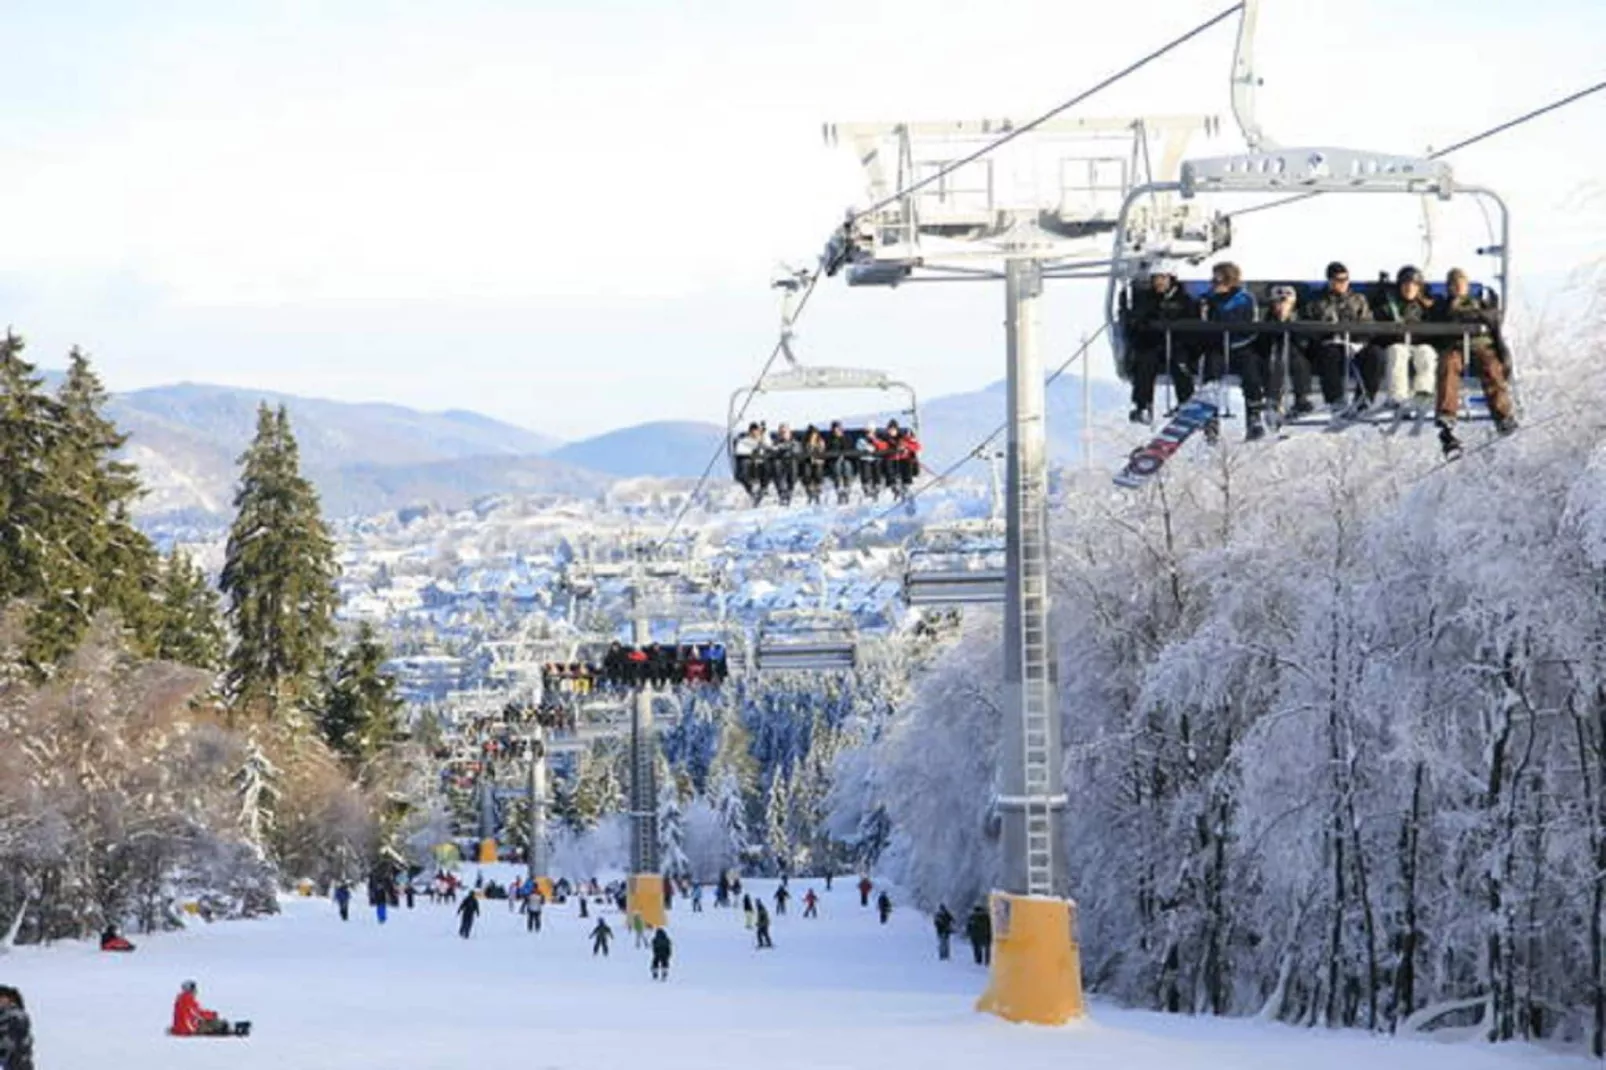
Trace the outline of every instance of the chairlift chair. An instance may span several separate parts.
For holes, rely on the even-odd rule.
[[[761,673],[793,671],[845,671],[853,669],[857,662],[857,630],[852,616],[846,613],[815,610],[774,611],[760,624],[755,649],[755,667]]]
[[[1497,286],[1474,282],[1470,291],[1502,317],[1501,295],[1510,291],[1510,219],[1506,203],[1492,189],[1456,183],[1450,166],[1441,160],[1323,147],[1271,149],[1239,155],[1184,161],[1178,181],[1149,183],[1130,190],[1118,218],[1106,297],[1106,315],[1118,368],[1125,377],[1128,364],[1122,315],[1135,282],[1168,263],[1183,261],[1196,263],[1231,244],[1230,218],[1217,214],[1216,223],[1202,232],[1209,240],[1202,245],[1194,233],[1172,238],[1143,225],[1143,200],[1158,194],[1179,193],[1185,202],[1216,195],[1271,194],[1389,194],[1448,200],[1457,195],[1471,196],[1496,209],[1499,230],[1478,253],[1497,260]],[[1466,345],[1481,329],[1459,324],[1414,324],[1380,323],[1320,324],[1295,320],[1290,324],[1258,323],[1230,325],[1232,335],[1291,334],[1312,337],[1346,336],[1360,343],[1371,337],[1403,335],[1416,340],[1463,338]],[[1165,335],[1167,357],[1187,341],[1229,333],[1226,324],[1184,321],[1153,325],[1152,330]],[[1490,419],[1473,362],[1467,360],[1461,419]],[[1263,308],[1272,285],[1293,285],[1301,304],[1325,283],[1282,280],[1246,280],[1243,284]],[[1191,297],[1202,297],[1209,281],[1179,280]],[[1370,301],[1380,283],[1355,280],[1350,285]],[[1326,420],[1285,421],[1284,427],[1326,426]],[[1427,282],[1427,291],[1442,297],[1444,285]]]
[[[991,520],[975,520],[927,526],[906,550],[903,592],[909,606],[960,606],[970,604],[1002,604],[1007,586],[1006,556],[1003,523]]]

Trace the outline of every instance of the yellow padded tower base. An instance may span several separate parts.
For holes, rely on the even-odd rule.
[[[1014,1022],[1059,1025],[1085,1016],[1078,945],[1075,934],[1075,904],[1069,900],[995,892],[991,898],[993,929],[992,960],[989,986],[977,1002],[976,1008]]]
[[[629,876],[627,892],[627,913],[631,916],[640,915],[649,928],[663,928],[667,921],[664,903],[664,882],[661,874],[638,874]]]
[[[535,877],[535,888],[545,902],[551,902],[553,898],[553,882],[551,878],[547,877]]]
[[[479,846],[478,862],[482,864],[495,864],[498,860],[497,842],[490,837],[482,840]]]

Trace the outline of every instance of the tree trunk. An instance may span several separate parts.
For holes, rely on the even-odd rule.
[[[1404,897],[1398,959],[1394,973],[1394,996],[1389,1019],[1389,1032],[1394,1032],[1401,1018],[1408,1017],[1416,1010],[1415,981],[1415,961],[1420,939],[1418,916],[1418,881],[1420,826],[1426,763],[1418,761],[1414,770],[1410,812],[1401,830],[1400,843],[1400,862]]]

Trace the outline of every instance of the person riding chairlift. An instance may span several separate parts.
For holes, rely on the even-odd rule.
[[[1347,343],[1342,332],[1316,342],[1313,352],[1325,402],[1335,419],[1342,419],[1352,412],[1364,412],[1369,406],[1381,378],[1381,363],[1375,349],[1351,338]],[[1327,287],[1308,303],[1303,319],[1338,325],[1373,321],[1372,310],[1363,296],[1350,288],[1350,274],[1344,264],[1335,260],[1326,267]],[[1346,399],[1349,363],[1353,357],[1359,367],[1362,383],[1360,392],[1352,403]]]
[[[778,427],[769,451],[767,468],[770,480],[776,488],[778,500],[781,505],[790,505],[793,491],[798,480],[798,467],[801,456],[801,443],[795,436],[789,424],[783,423]]]
[[[886,482],[884,459],[887,447],[879,427],[873,423],[868,425],[855,444],[855,462],[864,494],[868,500],[873,501],[877,498],[881,488]]]
[[[821,501],[821,495],[827,467],[825,437],[811,424],[806,430],[800,448],[800,473],[807,500],[811,504],[818,505]]]
[[[1306,338],[1288,332],[1283,334],[1264,334],[1257,337],[1255,344],[1265,366],[1267,383],[1267,406],[1276,416],[1281,417],[1285,383],[1291,379],[1293,399],[1289,412],[1296,418],[1311,413],[1314,407],[1309,400],[1313,379]],[[1289,323],[1297,318],[1297,291],[1291,285],[1275,285],[1270,290],[1270,305],[1266,322]]]
[[[847,505],[849,497],[849,492],[855,473],[855,445],[852,437],[844,428],[840,420],[834,420],[824,438],[826,468],[836,494],[838,505]]]
[[[1438,358],[1437,350],[1419,337],[1408,341],[1404,333],[1396,336],[1376,336],[1372,343],[1381,351],[1383,360],[1385,405],[1394,409],[1411,401],[1423,412],[1434,401]],[[1426,322],[1434,316],[1435,301],[1424,289],[1421,272],[1413,266],[1401,267],[1393,285],[1379,294],[1373,308],[1374,318],[1379,322],[1398,323],[1407,326]]]
[[[744,435],[738,436],[733,445],[736,468],[736,478],[750,497],[755,507],[761,502],[768,483],[766,464],[769,442],[760,423],[752,422]]]
[[[1438,369],[1436,412],[1441,447],[1446,455],[1455,455],[1462,448],[1454,430],[1460,406],[1459,388],[1470,349],[1497,431],[1504,436],[1518,430],[1508,383],[1509,358],[1500,335],[1498,313],[1492,303],[1472,296],[1467,272],[1455,267],[1447,277],[1448,299],[1439,306],[1436,318],[1441,322],[1456,323],[1485,327],[1489,333],[1443,340]]]

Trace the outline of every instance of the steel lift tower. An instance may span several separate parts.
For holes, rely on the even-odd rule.
[[[1084,1015],[1074,903],[1069,900],[1062,828],[1067,800],[1061,769],[1060,723],[1050,614],[1045,389],[1039,309],[1045,278],[1106,278],[1111,271],[1110,242],[1129,192],[1143,183],[1174,178],[1189,138],[1216,132],[1212,118],[1179,116],[1139,119],[1056,119],[1041,124],[976,159],[977,150],[1028,124],[1015,120],[828,125],[825,140],[851,148],[867,172],[870,208],[853,213],[826,253],[827,271],[845,274],[850,285],[883,285],[959,279],[1003,281],[1006,334],[1007,388],[1004,735],[998,781],[1005,859],[1003,886],[992,894],[994,941],[991,982],[977,1006],[1011,1020],[1056,1024]],[[1211,222],[1167,196],[1156,196],[1127,225],[1151,228],[1170,239],[1193,233],[1208,252]]]
[[[630,915],[640,915],[649,927],[657,928],[666,925],[664,886],[658,848],[657,793],[655,762],[657,751],[653,706],[654,692],[650,687],[640,687],[633,696],[629,734],[631,778],[629,792],[631,827],[631,874],[628,881],[627,910]],[[644,539],[632,552],[628,561],[597,564],[588,562],[571,565],[570,585],[582,589],[588,582],[594,591],[600,578],[615,578],[627,589],[630,602],[633,646],[644,647],[651,642],[651,597],[673,583],[705,584],[711,581],[688,550],[684,555],[665,555],[655,552],[658,544]]]

